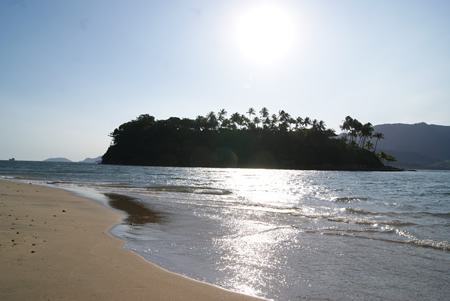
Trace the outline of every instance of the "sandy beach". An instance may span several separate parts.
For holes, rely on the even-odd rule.
[[[122,218],[118,213],[92,201],[75,196],[65,191],[29,184],[16,183],[1,180],[0,188],[0,300],[251,300],[255,298],[231,292],[172,273],[146,261],[139,256],[123,248],[123,242],[108,233],[108,229]]]

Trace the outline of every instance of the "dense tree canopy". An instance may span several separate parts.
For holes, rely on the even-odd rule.
[[[321,169],[374,170],[385,168],[377,156],[367,146],[368,136],[372,137],[373,129],[370,124],[358,126],[358,130],[354,130],[354,124],[348,125],[349,119],[345,121],[342,127],[345,132],[349,132],[350,139],[337,137],[333,129],[327,129],[323,121],[306,117],[293,117],[282,109],[276,114],[270,114],[266,107],[257,112],[254,108],[249,108],[245,115],[237,112],[229,115],[225,109],[192,119],[173,117],[163,120],[157,120],[152,116],[145,114],[131,121],[121,125],[111,133],[112,143],[103,157],[103,164],[118,164],[164,166],[238,167],[309,169]],[[353,137],[360,137],[357,144]]]

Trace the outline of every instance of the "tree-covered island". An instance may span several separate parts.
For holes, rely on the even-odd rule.
[[[282,110],[275,114],[270,114],[266,108],[262,108],[258,113],[251,107],[245,114],[234,113],[227,117],[227,112],[223,109],[217,113],[211,112],[205,116],[199,116],[195,119],[172,117],[165,120],[157,120],[152,116],[145,114],[120,126],[111,133],[112,143],[102,158],[102,164],[146,165],[151,166],[268,168],[334,170],[392,170],[380,161],[393,159],[385,154],[376,154],[376,149],[379,139],[384,138],[379,134],[374,132],[373,127],[370,123],[362,124],[357,120],[347,116],[341,127],[343,134],[338,137],[333,129],[327,129],[324,122],[306,117],[294,117]]]

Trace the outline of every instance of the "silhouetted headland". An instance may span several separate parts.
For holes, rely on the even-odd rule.
[[[341,127],[348,134],[338,137],[334,130],[326,128],[325,123],[308,117],[293,118],[286,112],[282,110],[277,114],[270,115],[266,108],[262,108],[258,116],[251,107],[245,116],[236,112],[226,119],[226,110],[221,110],[216,115],[213,111],[205,116],[199,116],[195,119],[172,117],[165,120],[157,120],[152,116],[145,114],[121,125],[111,133],[112,143],[102,158],[102,164],[144,165],[149,166],[260,168],[300,169],[319,170],[399,170],[383,164],[382,160],[394,159],[386,154],[376,154],[376,141],[382,138],[375,135],[371,123],[362,124],[348,116]]]

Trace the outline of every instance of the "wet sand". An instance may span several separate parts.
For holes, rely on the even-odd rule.
[[[108,233],[108,229],[122,218],[115,212],[92,201],[81,198],[61,190],[28,184],[23,184],[0,180],[0,300],[257,300],[247,296],[231,292],[172,273],[146,261],[139,256],[122,248],[123,242],[113,237]],[[147,212],[144,218],[154,221],[160,218],[157,213]],[[123,200],[116,196],[109,197],[120,206],[127,203]],[[142,222],[133,219],[128,222]],[[140,208],[134,207],[130,210],[136,210]]]
[[[122,221],[130,225],[141,225],[149,223],[161,223],[164,219],[160,213],[150,209],[137,201],[133,198],[128,196],[114,193],[107,193],[103,194],[109,199],[109,204],[111,207],[121,211],[126,212],[126,218]]]

